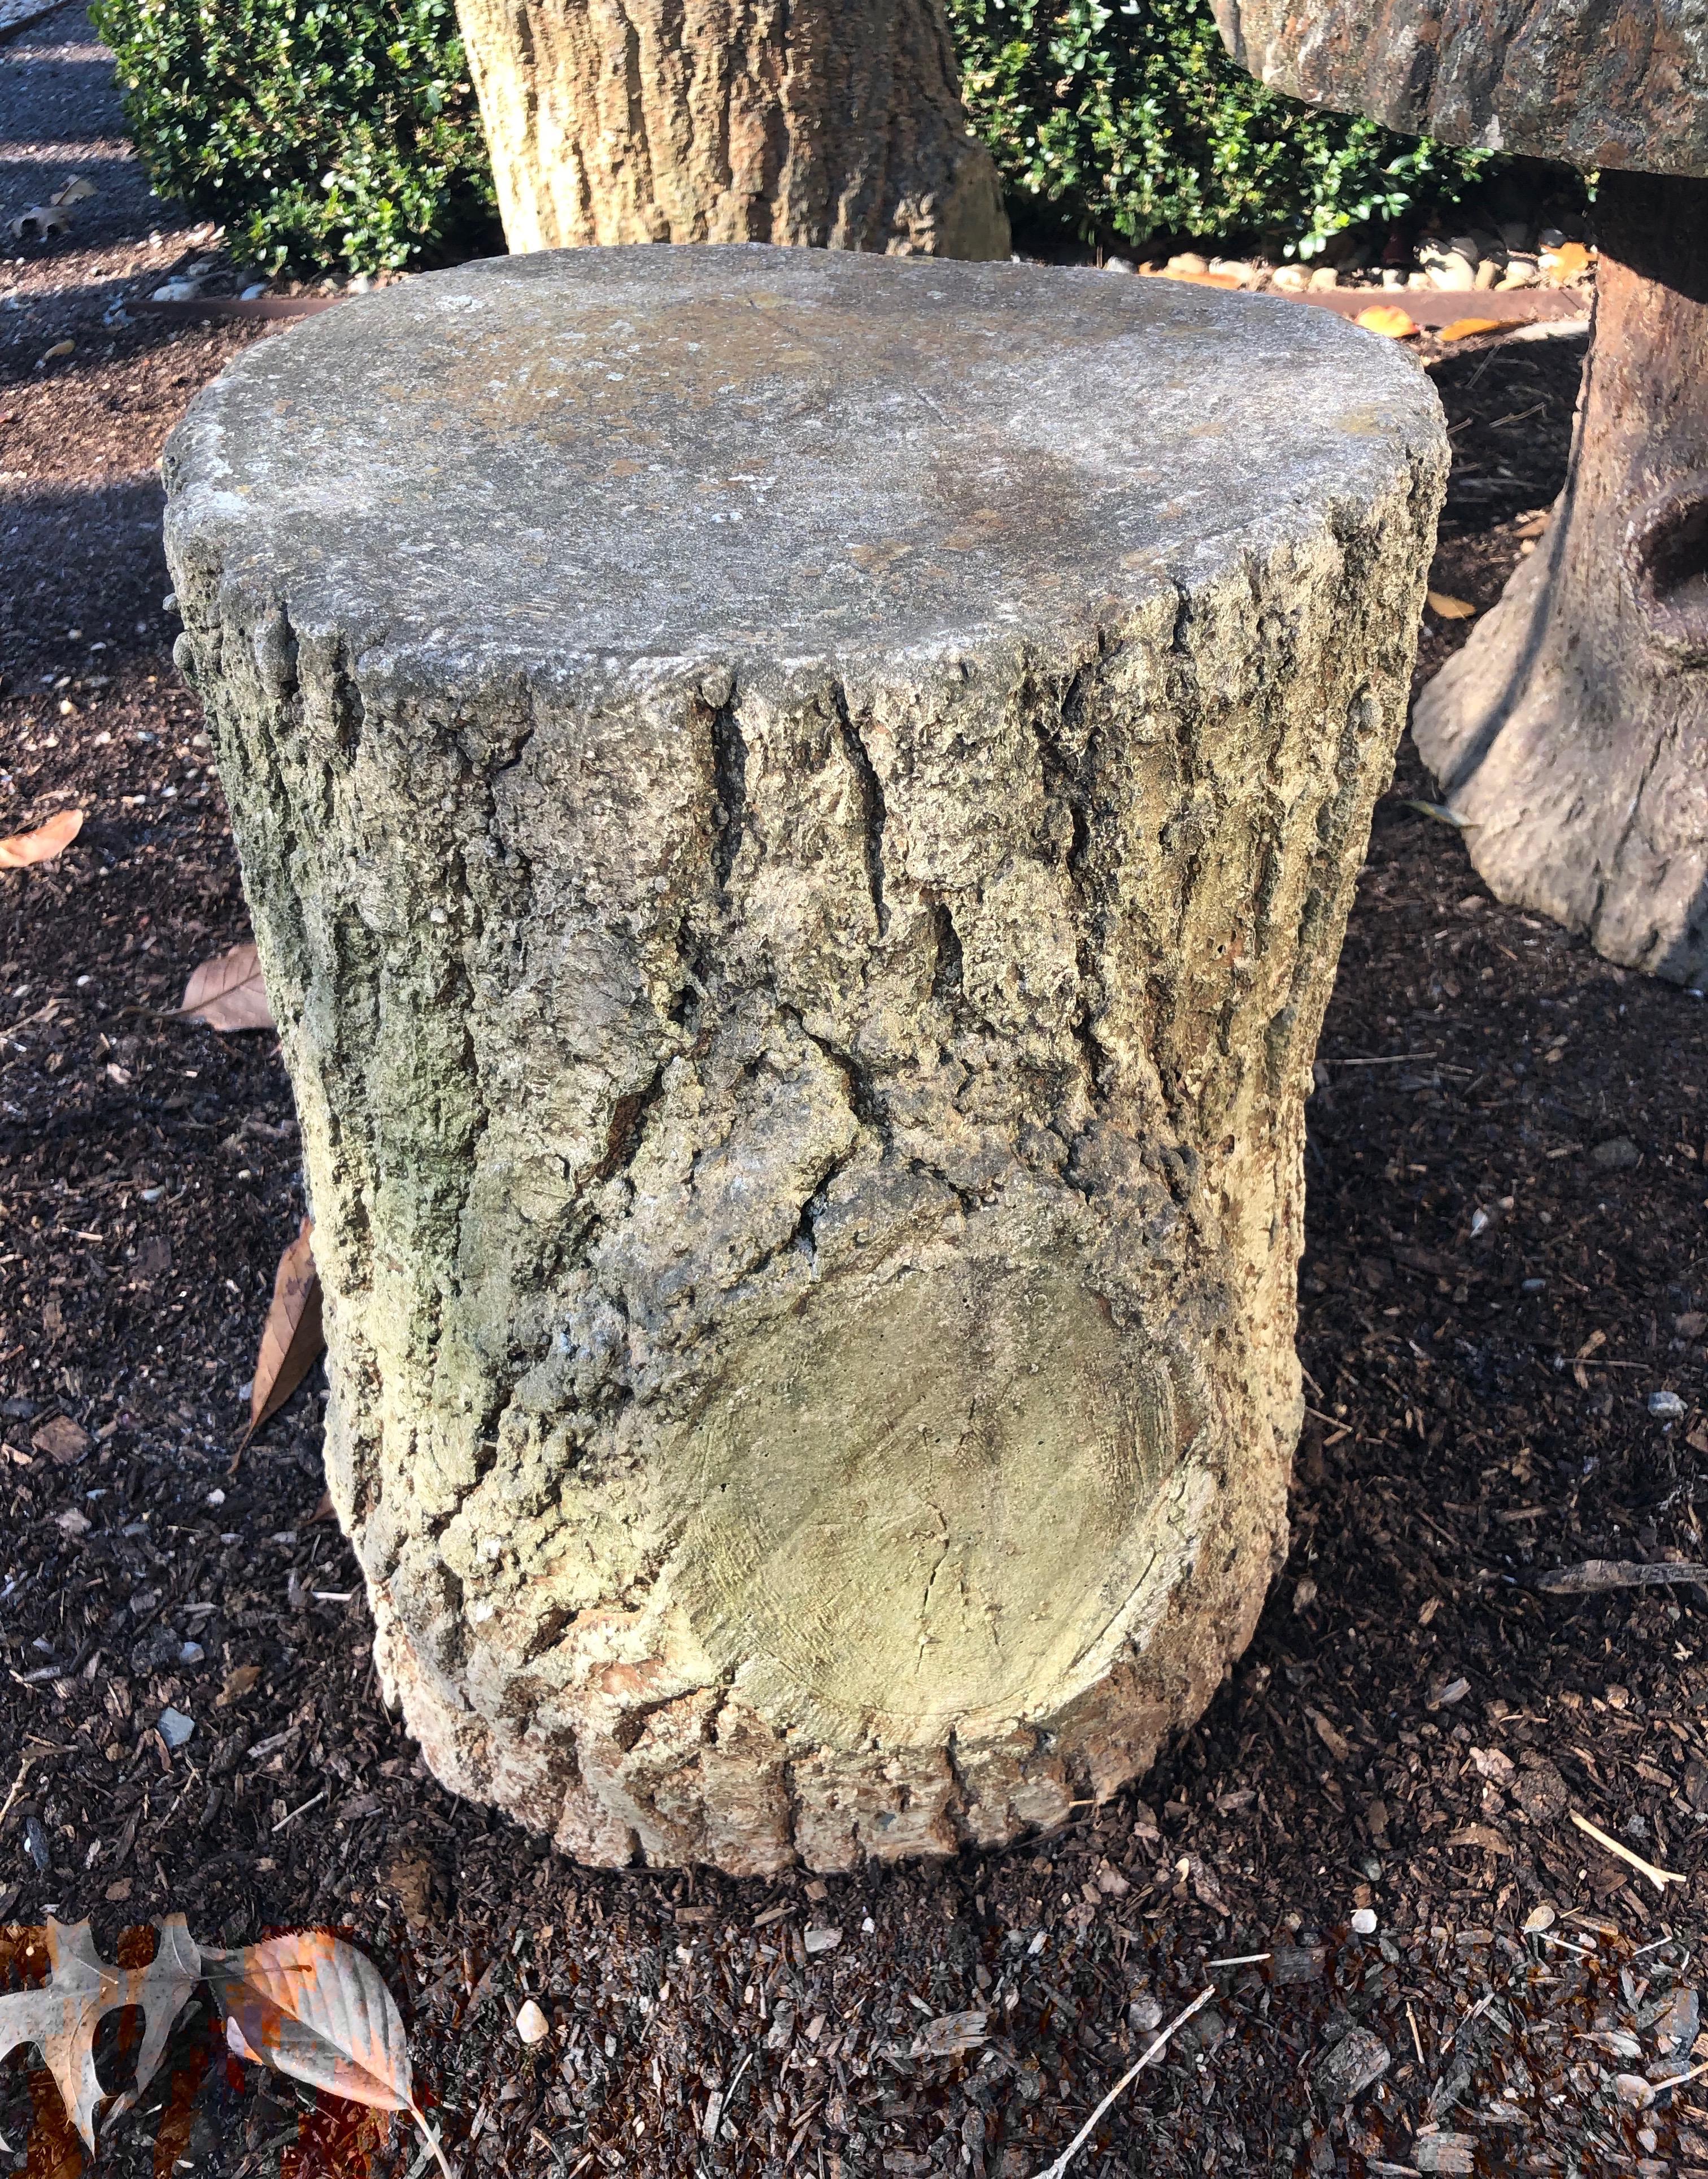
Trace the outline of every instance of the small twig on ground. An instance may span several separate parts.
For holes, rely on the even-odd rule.
[[[1640,1856],[1601,1830],[1587,1819],[1574,1810],[1570,1812],[1570,1819],[1574,1825],[1605,1849],[1650,1880],[1662,1894],[1668,1884],[1683,1885],[1688,1880],[1683,1875],[1661,1869]]]
[[[1421,2048],[1421,2037],[1410,2003],[1408,2001],[1405,2006],[1405,2011],[1420,2066],[1424,2066],[1426,2063]]]
[[[1206,1962],[1207,1967],[1213,1968],[1230,1968],[1267,1962],[1272,1958],[1272,1953],[1265,1951],[1260,1953],[1209,1959]]]
[[[22,1788],[34,1758],[27,1756],[23,1759],[16,1778],[6,1798],[3,1805],[0,1805],[0,1825],[3,1823]]]
[[[1389,1055],[1358,1056],[1330,1059],[1324,1062],[1332,1068],[1380,1067],[1422,1061],[1437,1057],[1436,1047],[1426,1051]]]
[[[1139,2059],[1100,2101],[1081,2129],[1060,2155],[1037,2176],[1035,2179],[1063,2179],[1069,2161],[1094,2131],[1100,2119],[1136,2077],[1163,2050],[1174,2034],[1197,2011],[1217,1995],[1213,1985],[1207,1987],[1163,2030]]]
[[[1626,1588],[1670,1584],[1708,1584],[1708,1565],[1688,1562],[1631,1562],[1597,1559],[1548,1570],[1534,1577],[1535,1588],[1552,1593],[1576,1594],[1596,1593]],[[1596,1367],[1613,1366],[1597,1361]]]
[[[289,1811],[286,1816],[273,1825],[272,1830],[275,1835],[298,1817],[318,1806],[327,1799],[327,1792],[324,1790],[312,1799]]]

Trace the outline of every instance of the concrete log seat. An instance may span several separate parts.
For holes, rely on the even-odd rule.
[[[1294,1344],[1305,1095],[1370,817],[1400,729],[1447,450],[1434,392],[1409,358],[1322,312],[1117,275],[747,247],[596,249],[475,265],[380,292],[248,350],[195,404],[167,455],[183,664],[206,701],[300,1117],[330,1340],[329,1478],[367,1578],[381,1667],[435,1774],[595,1862],[818,1867],[1003,1841],[1130,1779],[1205,1704],[1247,1639],[1281,1555],[1300,1385]]]

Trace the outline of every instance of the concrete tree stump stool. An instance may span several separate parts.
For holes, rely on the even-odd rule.
[[[1595,220],[1600,251],[1593,332],[1566,482],[1545,538],[1417,701],[1414,727],[1420,751],[1467,831],[1470,859],[1499,898],[1548,914],[1615,961],[1699,987],[1708,982],[1708,44],[1697,9],[1683,0],[1613,0],[1591,9],[1568,0],[1449,4],[1444,0],[1214,0],[1218,25],[1234,56],[1273,87],[1317,103],[1366,113],[1394,128],[1601,169]]]
[[[1374,797],[1389,776],[1447,455],[1435,395],[1409,358],[1323,314],[1158,282],[755,247],[578,251],[479,265],[389,289],[249,349],[196,403],[169,447],[168,553],[186,625],[179,655],[207,704],[300,1116],[331,1343],[330,1486],[366,1573],[382,1670],[436,1775],[595,1862],[818,1867],[1004,1841],[1129,1779],[1204,1704],[1249,1637],[1280,1554],[1300,1386],[1294,1347],[1304,1100]]]

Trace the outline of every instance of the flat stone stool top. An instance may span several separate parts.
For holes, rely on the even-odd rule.
[[[381,290],[250,349],[199,402],[168,450],[172,533],[233,582],[276,590],[297,631],[337,628],[354,649],[431,650],[446,675],[593,658],[868,653],[1046,631],[1209,578],[1243,552],[1320,532],[1338,500],[1366,506],[1403,467],[1419,432],[1435,430],[1433,395],[1410,359],[1322,312],[1117,273],[893,259],[754,246],[593,249],[482,262]]]

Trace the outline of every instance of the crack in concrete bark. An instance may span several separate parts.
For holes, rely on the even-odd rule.
[[[888,814],[883,789],[862,738],[851,716],[845,690],[838,684],[832,689],[832,701],[842,746],[855,774],[860,795],[863,854],[878,933],[882,938],[889,925],[884,898],[884,839]]]
[[[719,892],[727,907],[730,881],[745,832],[747,805],[746,777],[747,751],[737,715],[736,691],[732,689],[724,702],[711,711],[709,722],[714,812],[713,870]]]

